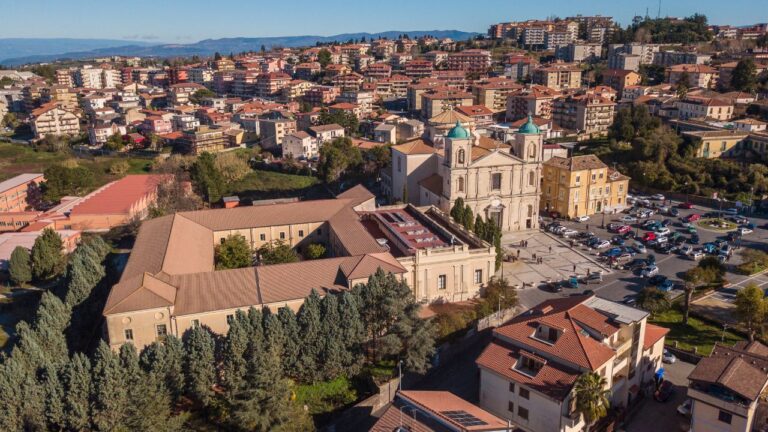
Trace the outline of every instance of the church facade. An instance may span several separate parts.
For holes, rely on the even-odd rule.
[[[450,111],[442,114],[443,119],[431,119],[429,129],[426,137],[392,147],[392,162],[391,193],[393,200],[406,201],[418,206],[436,206],[447,213],[458,198],[462,198],[475,214],[480,214],[484,219],[494,221],[504,231],[519,231],[537,229],[543,153],[543,134],[531,119],[521,127],[509,145],[474,133],[471,119],[459,113]],[[444,123],[455,120],[453,125],[447,132]]]

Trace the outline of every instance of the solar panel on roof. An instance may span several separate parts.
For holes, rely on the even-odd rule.
[[[472,426],[478,426],[487,425],[488,423],[479,419],[473,415],[463,410],[456,410],[452,411],[443,411],[440,413],[463,426],[471,427]]]

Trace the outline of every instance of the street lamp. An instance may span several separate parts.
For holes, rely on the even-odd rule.
[[[721,338],[721,342],[724,342],[725,333],[728,327],[728,324],[723,324],[723,329]]]
[[[501,323],[501,300],[502,298],[506,300],[506,298],[504,295],[500,294],[498,296],[498,307],[497,318],[499,321],[499,326]]]

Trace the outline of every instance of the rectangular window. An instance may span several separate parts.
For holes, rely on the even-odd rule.
[[[303,230],[299,230],[298,233],[299,237],[304,237],[304,232]]]
[[[515,384],[514,382],[510,382],[509,385],[509,392],[514,393],[515,391]]]
[[[591,178],[593,182],[596,181],[596,175],[594,174],[592,174]]]
[[[514,413],[514,403],[511,401],[509,401],[508,404],[508,411],[512,413]]]
[[[234,319],[234,315],[230,314],[228,315],[226,315],[226,320],[227,324],[231,324],[232,323]]]
[[[474,282],[475,284],[479,284],[483,282],[482,271],[482,269],[476,269],[474,273]]]
[[[284,239],[285,239],[285,234],[284,232],[280,232],[279,237],[281,240]]]
[[[529,413],[527,409],[522,407],[518,406],[518,416],[523,419],[526,420],[528,420],[528,415]]]
[[[575,184],[579,185],[577,184],[580,184],[580,176],[576,176],[575,183]]]
[[[719,411],[718,420],[724,423],[731,424],[732,420],[732,414],[724,411]]]
[[[530,398],[530,395],[529,390],[526,389],[521,387],[520,389],[519,387],[519,391],[518,393],[521,398],[528,399]]]
[[[495,190],[501,190],[502,174],[500,173],[492,173],[491,175],[492,189]]]
[[[438,278],[438,289],[442,290],[445,289],[446,289],[447,283],[446,275],[439,275]]]
[[[163,337],[167,335],[167,328],[165,324],[159,324],[161,325],[156,325],[156,333],[158,337]]]
[[[265,241],[266,239],[266,235],[264,234],[260,234],[259,239],[260,237],[260,241]]]
[[[133,341],[133,333],[132,329],[125,329],[124,333],[125,337],[125,340],[129,341]]]

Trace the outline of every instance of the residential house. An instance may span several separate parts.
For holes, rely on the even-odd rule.
[[[694,131],[684,132],[683,136],[691,140],[694,144],[694,157],[707,158],[711,158],[733,157],[742,150],[745,142],[749,135],[747,132],[741,132],[734,130],[720,130],[716,131]]]
[[[36,139],[41,139],[48,135],[78,135],[80,132],[79,118],[72,112],[60,107],[54,102],[51,102],[31,111],[30,123],[32,127],[32,131]]]
[[[295,159],[313,159],[319,156],[319,147],[316,139],[315,139],[306,132],[302,131],[296,131],[288,134],[284,136],[282,146],[282,153],[283,157],[292,157]]]
[[[575,89],[580,88],[582,84],[582,71],[578,64],[568,63],[554,63],[549,65],[540,67],[534,70],[532,78],[533,83],[545,86],[556,90]]]

